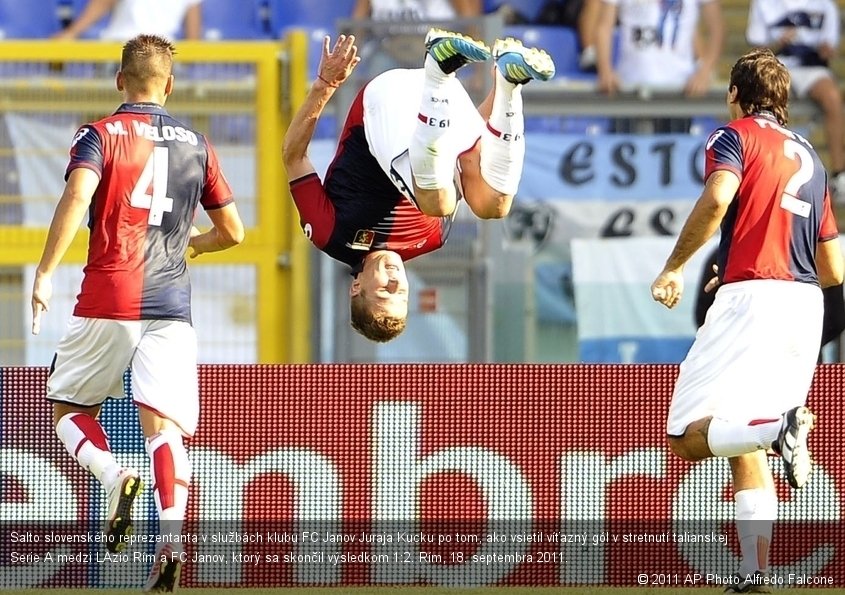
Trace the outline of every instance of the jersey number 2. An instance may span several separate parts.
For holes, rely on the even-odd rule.
[[[134,207],[149,210],[148,225],[161,226],[164,212],[171,212],[173,208],[173,199],[166,196],[168,180],[168,147],[154,147],[153,152],[149,157],[134,187],[130,197],[130,205]]]
[[[811,210],[811,203],[798,198],[800,188],[812,179],[814,167],[812,156],[806,148],[795,140],[789,139],[784,141],[784,155],[791,160],[797,159],[799,163],[799,170],[790,177],[785,186],[780,205],[784,209],[800,217],[808,218]]]

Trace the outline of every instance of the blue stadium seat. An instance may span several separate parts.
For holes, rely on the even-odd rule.
[[[49,8],[45,10],[43,3],[29,0],[0,0],[0,39],[32,39],[47,38],[59,31],[61,26],[54,6],[51,1]]]
[[[489,13],[494,12],[499,9],[502,5],[507,4],[530,22],[534,22],[539,15],[543,6],[547,0],[484,0],[483,5],[483,9],[485,13]]]
[[[271,37],[271,31],[267,20],[265,0],[202,0],[204,38],[208,40],[245,39],[266,39]]]
[[[275,36],[281,36],[286,29],[297,26],[303,26],[311,28],[322,28],[334,33],[336,20],[351,18],[355,0],[269,0],[271,30]]]
[[[557,26],[511,25],[504,28],[505,35],[521,39],[525,45],[544,49],[549,53],[555,62],[556,70],[556,77],[575,78],[595,78],[595,74],[586,73],[580,70],[578,65],[579,51],[579,44],[576,31],[572,28]]]

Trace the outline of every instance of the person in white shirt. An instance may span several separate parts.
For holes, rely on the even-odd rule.
[[[415,20],[425,20],[429,21],[448,20],[458,17],[471,17],[478,16],[481,12],[481,0],[357,0],[352,17],[356,19],[369,19],[382,21]]]
[[[828,62],[837,55],[840,33],[839,13],[836,3],[830,0],[751,0],[746,37],[749,44],[769,47],[789,71],[792,81],[792,91],[796,97],[807,97],[817,104],[823,113],[825,135],[828,147],[831,190],[837,202],[845,202],[845,148],[843,144],[845,133],[845,122],[842,109],[842,95]]]
[[[57,39],[74,39],[79,37],[110,12],[110,18],[100,37],[105,40],[116,41],[125,41],[139,34],[159,35],[168,39],[200,39],[202,27],[201,0],[90,0],[82,12],[69,26],[53,37]]]
[[[707,92],[721,53],[725,31],[719,0],[602,0],[596,33],[598,85],[600,91],[611,94],[620,91],[679,91],[688,96],[699,96]],[[614,71],[612,61],[612,37],[618,19],[620,33],[620,47],[617,67]],[[707,32],[707,44],[701,44],[701,54],[696,56],[696,35],[700,17]]]
[[[421,43],[422,36],[419,31],[408,30],[404,26],[397,30],[393,28],[391,24],[444,22],[479,17],[483,14],[482,0],[356,0],[351,17],[357,21],[374,21],[386,25],[357,31],[360,47],[360,54],[367,65],[366,74],[368,79],[391,68],[417,68],[419,56],[424,55],[425,50]],[[428,28],[427,24],[422,26],[423,30]]]

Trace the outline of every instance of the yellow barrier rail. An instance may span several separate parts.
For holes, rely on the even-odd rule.
[[[256,363],[285,363],[308,362],[311,358],[310,337],[309,250],[300,230],[284,177],[280,153],[283,134],[292,109],[304,98],[307,38],[302,32],[292,34],[282,42],[177,42],[175,91],[166,108],[179,117],[186,113],[200,120],[224,113],[254,117],[254,172],[255,210],[254,223],[248,227],[245,243],[234,250],[205,255],[190,264],[201,266],[239,264],[255,267]],[[92,120],[114,111],[121,100],[112,78],[101,65],[98,77],[64,77],[61,64],[87,63],[117,66],[122,44],[90,41],[4,41],[0,46],[0,64],[51,65],[43,76],[5,76],[0,87],[0,113],[50,114],[60,112],[89,115]],[[48,230],[43,226],[0,224],[0,267],[21,267],[37,264]],[[230,78],[180,77],[179,65],[249,65],[247,76]],[[86,257],[87,233],[81,230],[70,249],[64,263],[83,263]],[[290,89],[282,89],[282,68],[290,66]],[[16,198],[4,196],[4,204]]]

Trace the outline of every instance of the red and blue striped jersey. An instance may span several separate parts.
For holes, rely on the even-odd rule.
[[[746,116],[715,130],[708,140],[705,149],[705,179],[718,170],[732,171],[740,178],[740,187],[723,220],[718,259],[719,273],[723,283],[755,279],[779,279],[818,284],[815,256],[818,243],[839,237],[837,225],[832,211],[826,172],[817,154],[809,142],[794,132],[780,125],[771,114],[763,113]]]
[[[90,239],[83,281],[74,314],[81,317],[127,320],[156,319],[191,321],[190,305],[191,289],[185,256],[197,205],[201,204],[206,210],[220,208],[232,202],[232,192],[222,172],[214,149],[205,137],[174,119],[160,106],[148,103],[123,104],[112,116],[81,127],[73,140],[66,179],[75,168],[85,167],[97,173],[100,179],[89,210]]]

